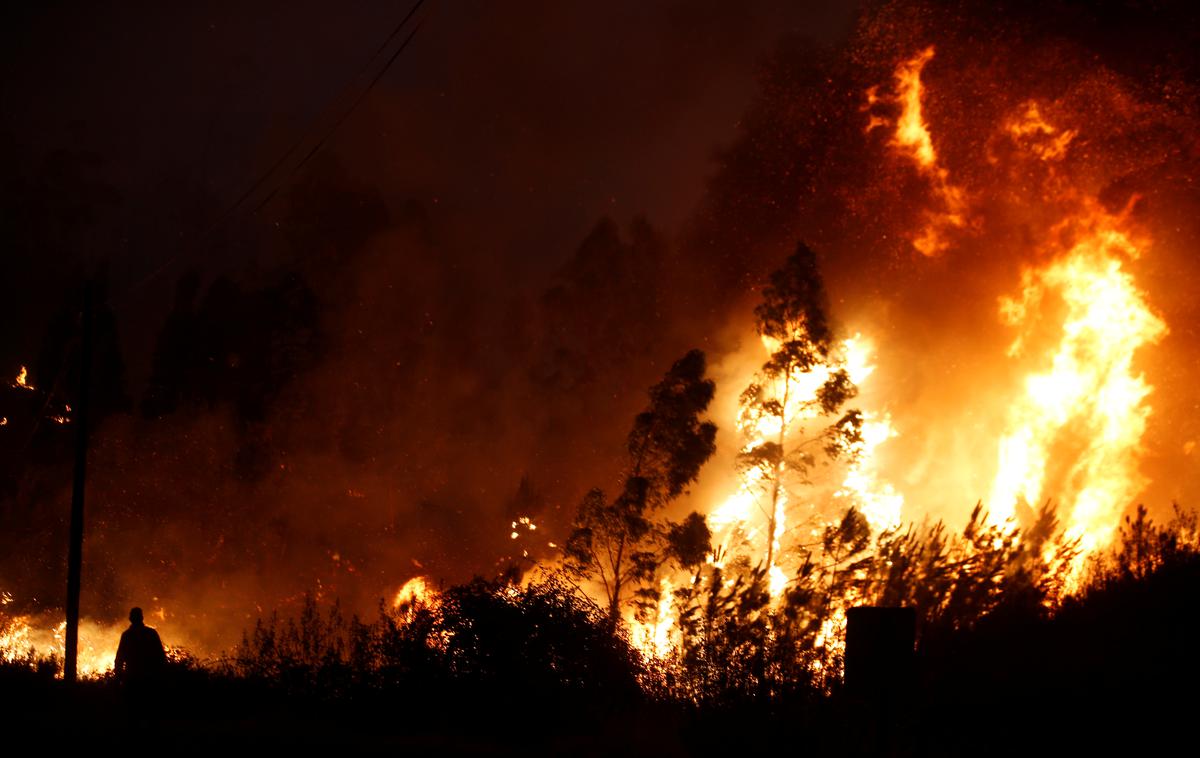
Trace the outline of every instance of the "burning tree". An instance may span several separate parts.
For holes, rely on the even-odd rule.
[[[657,568],[680,540],[670,537],[697,531],[694,522],[672,531],[670,525],[654,523],[651,516],[683,492],[715,450],[716,425],[701,419],[714,394],[714,382],[705,378],[706,363],[703,351],[693,350],[677,361],[650,393],[650,405],[636,416],[627,440],[628,467],[621,493],[609,502],[600,489],[592,489],[581,501],[571,535],[565,547],[566,567],[576,578],[594,581],[602,585],[609,615],[614,626],[619,618],[623,604],[630,596],[629,589],[652,578]]]
[[[825,310],[826,295],[814,252],[801,242],[783,267],[774,273],[755,312],[758,333],[771,354],[741,398],[740,426],[747,440],[737,461],[744,481],[751,483],[756,503],[766,521],[764,566],[778,585],[776,563],[789,505],[796,501],[794,487],[811,483],[810,475],[821,455],[834,460],[861,441],[862,415],[858,410],[847,410],[839,419],[810,434],[805,427],[807,422],[835,416],[858,392],[833,341]]]

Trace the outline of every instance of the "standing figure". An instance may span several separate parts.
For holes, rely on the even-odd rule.
[[[147,684],[158,677],[166,662],[164,647],[156,630],[145,626],[141,607],[133,607],[129,613],[130,627],[122,633],[115,658],[114,669],[118,681],[131,688],[142,689]]]

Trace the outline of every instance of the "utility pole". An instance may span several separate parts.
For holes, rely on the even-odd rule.
[[[92,356],[93,286],[89,278],[84,284],[81,324],[79,375],[79,388],[73,420],[76,430],[73,487],[69,535],[64,674],[65,681],[74,682],[77,676],[78,632],[80,601],[82,550],[84,526],[84,502],[86,471],[90,371]]]

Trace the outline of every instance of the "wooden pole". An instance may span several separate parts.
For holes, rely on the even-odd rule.
[[[72,421],[75,425],[75,456],[69,537],[64,670],[64,681],[73,682],[77,679],[78,635],[81,583],[81,571],[84,524],[84,501],[86,474],[89,392],[89,378],[92,356],[93,295],[91,281],[86,281],[84,285],[79,368],[79,390]]]

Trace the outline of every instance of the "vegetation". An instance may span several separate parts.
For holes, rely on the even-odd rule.
[[[954,535],[938,525],[881,536],[874,559],[851,570],[819,565],[779,608],[768,608],[760,575],[692,587],[684,646],[674,658],[646,660],[611,626],[607,610],[591,602],[560,575],[546,574],[522,587],[484,579],[448,589],[434,602],[380,608],[375,621],[346,618],[336,606],[323,609],[310,599],[297,619],[266,618],[249,631],[233,656],[204,666],[179,656],[170,664],[157,711],[145,722],[179,739],[234,734],[254,745],[395,745],[474,752],[522,745],[552,751],[572,749],[701,752],[727,747],[764,748],[790,734],[814,750],[835,748],[851,754],[877,752],[880,742],[865,742],[873,717],[844,692],[816,641],[831,612],[826,599],[841,587],[859,587],[866,602],[912,604],[920,618],[916,677],[902,684],[908,693],[898,732],[881,743],[897,754],[961,754],[962,741],[996,739],[990,723],[1006,723],[1005,735],[1027,741],[1051,724],[1029,717],[1029,709],[1066,721],[1061,746],[1081,748],[1096,741],[1150,745],[1173,734],[1165,725],[1151,733],[1135,728],[1138,718],[1182,713],[1187,701],[1174,698],[1172,684],[1200,673],[1192,641],[1200,628],[1200,615],[1188,600],[1200,580],[1200,544],[1195,513],[1181,511],[1166,525],[1155,524],[1143,509],[1126,521],[1112,550],[1089,561],[1077,592],[1059,599],[1063,568],[1033,571],[1014,534],[973,524]],[[69,707],[91,740],[119,739],[130,716],[112,679],[91,680],[70,691],[54,678],[55,660],[0,665],[0,690],[15,723],[48,725]],[[853,514],[830,539],[858,547]],[[1070,721],[1111,717],[1104,733],[1080,732]],[[1048,509],[1038,528],[1054,525]]]
[[[0,663],[0,691],[13,721],[48,726],[60,712],[74,713],[82,735],[120,738],[113,724],[156,729],[177,738],[230,735],[265,746],[355,743],[473,752],[532,745],[550,752],[701,752],[766,749],[785,739],[852,754],[962,754],[962,744],[990,735],[989,718],[1026,740],[1047,726],[1043,713],[1067,722],[1178,710],[1169,684],[1200,674],[1192,641],[1200,630],[1200,615],[1189,600],[1200,582],[1200,518],[1177,507],[1167,525],[1155,524],[1143,506],[1123,522],[1111,550],[1081,560],[1079,546],[1062,531],[1048,502],[1024,528],[993,525],[978,504],[960,532],[927,522],[877,531],[854,506],[807,519],[812,541],[789,540],[783,553],[715,555],[709,526],[698,512],[673,523],[663,514],[696,478],[715,448],[716,426],[703,418],[715,392],[702,351],[681,357],[652,388],[627,437],[625,469],[615,498],[593,489],[580,504],[559,566],[540,569],[522,583],[514,572],[449,588],[426,600],[379,606],[375,619],[347,618],[337,604],[324,609],[309,597],[296,618],[260,618],[231,656],[204,663],[176,653],[158,686],[161,696],[139,713],[111,676],[68,688],[56,679],[58,660],[29,657]],[[857,392],[835,351],[813,252],[803,245],[772,278],[755,317],[772,353],[743,397],[743,429],[767,419],[774,436],[750,436],[738,463],[754,471],[770,536],[793,487],[806,486],[821,453],[831,460],[850,448],[862,419],[844,406]],[[842,686],[846,610],[861,605],[912,608],[917,621],[916,671],[895,686],[903,699],[870,703]],[[621,621],[627,610],[645,622],[665,600],[676,618],[673,650],[662,656],[643,655]],[[811,397],[793,393],[796,376],[824,371]],[[781,595],[772,599],[770,569],[784,564],[791,574]],[[1152,736],[1130,729],[1119,733],[1145,748]],[[685,576],[664,599],[659,578]],[[1076,729],[1062,746],[1077,751],[1087,742]],[[815,422],[822,427],[806,434],[800,424]]]
[[[776,565],[777,524],[784,514],[789,489],[807,484],[820,453],[834,459],[861,435],[861,414],[853,409],[818,431],[806,435],[806,419],[835,417],[857,392],[836,350],[826,313],[826,294],[814,252],[802,243],[781,268],[773,273],[755,312],[757,332],[771,347],[771,355],[741,396],[741,425],[749,439],[738,461],[743,470],[755,470],[759,505],[766,522],[765,567]],[[799,380],[823,368],[828,370],[826,378],[814,391],[799,387]],[[774,429],[771,434],[760,434],[762,428]]]
[[[684,562],[701,560],[708,548],[707,531],[699,515],[679,526],[654,517],[696,479],[701,468],[715,450],[716,425],[700,419],[714,395],[714,382],[705,378],[705,355],[694,349],[675,363],[660,382],[650,389],[650,405],[636,416],[627,441],[628,466],[620,494],[610,502],[599,488],[589,492],[581,502],[564,553],[567,572],[574,580],[591,582],[601,587],[612,627],[617,625],[630,587],[634,588],[633,600],[643,612],[657,602],[657,593],[651,581],[665,560],[673,556]]]

